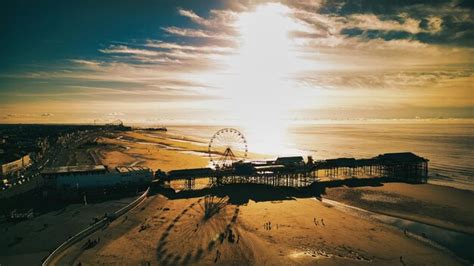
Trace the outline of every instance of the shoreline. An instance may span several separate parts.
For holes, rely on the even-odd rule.
[[[462,233],[474,234],[474,211],[467,206],[459,204],[463,202],[470,202],[474,201],[474,192],[468,190],[464,190],[443,186],[428,184],[385,183],[381,186],[373,187],[346,187],[330,188],[326,190],[325,197],[332,200],[378,213],[422,223]],[[450,217],[448,222],[445,217]]]
[[[450,249],[449,246],[454,245],[459,246],[463,243],[457,243],[451,239],[440,239],[438,234],[451,234],[452,239],[462,237],[465,239],[469,238],[470,243],[474,238],[474,234],[472,234],[465,232],[456,231],[448,228],[444,228],[437,225],[432,225],[417,221],[407,219],[403,217],[399,217],[388,214],[363,209],[336,201],[325,199],[323,197],[322,202],[344,210],[342,211],[353,212],[359,215],[367,216],[371,218],[398,229],[404,231],[404,234],[415,237],[419,240],[439,249],[443,252],[447,252],[459,258],[462,263],[472,263],[474,260],[473,253],[464,251]],[[411,223],[413,228],[400,225],[400,221],[403,225],[407,222]],[[422,226],[422,230],[416,228]],[[431,233],[434,233],[435,237],[433,237]]]
[[[452,180],[446,181],[445,179],[436,177],[437,176],[429,176],[429,178],[427,184],[438,186],[453,188],[461,191],[465,191],[474,192],[474,184],[470,183],[466,184],[460,184],[459,181],[450,181]]]
[[[397,263],[400,255],[392,256],[401,252],[408,263],[443,262],[449,264],[459,264],[456,258],[448,259],[449,255],[414,239],[406,239],[400,231],[382,223],[352,216],[325,206],[321,203],[312,203],[312,199],[287,194],[280,189],[269,188],[270,195],[265,199],[258,195],[244,200],[233,200],[225,192],[216,194],[216,200],[225,200],[225,206],[229,206],[232,211],[222,213],[224,220],[233,218],[229,216],[237,207],[240,211],[235,225],[229,225],[233,233],[246,240],[230,249],[225,242],[213,241],[217,228],[223,228],[220,218],[216,221],[194,220],[202,215],[201,210],[195,206],[203,206],[205,195],[197,194],[191,197],[186,196],[166,198],[159,194],[150,198],[145,209],[129,215],[128,220],[113,225],[110,232],[104,232],[101,237],[105,242],[89,250],[80,251],[76,247],[73,261],[88,264],[106,264],[115,261],[138,264],[148,262],[152,264],[177,263],[189,261],[200,264],[213,263],[215,257],[211,252],[216,252],[216,247],[225,258],[221,263],[239,263],[264,264],[282,262],[289,264],[313,264],[317,261],[326,260],[335,265],[368,261],[385,264],[388,257],[393,256],[389,259],[390,263]],[[180,139],[173,135],[168,139],[166,134],[151,134],[134,131],[126,134],[124,138],[104,141],[111,144],[120,146],[120,139],[127,139],[128,149],[120,151],[128,157],[140,158],[142,165],[167,171],[181,168],[203,167],[207,166],[207,160],[193,153],[182,153],[182,149],[201,153],[206,148],[201,144],[195,144],[188,138]],[[314,229],[319,230],[326,227],[315,226],[312,215],[323,218],[326,224],[335,223],[329,232],[322,231],[314,236]],[[271,234],[261,226],[268,220],[279,225],[279,231]],[[194,243],[184,244],[180,232],[202,239]],[[380,249],[381,243],[373,245],[373,241],[380,241],[392,247]],[[203,232],[194,232],[197,224],[206,228]],[[324,193],[332,193],[333,188],[326,188],[321,196],[328,197]],[[280,252],[273,253],[268,251],[269,246]],[[252,254],[268,253],[259,258]],[[243,197],[239,191],[235,191],[234,196]],[[212,247],[210,253],[206,252],[208,245]],[[161,145],[154,145],[150,148],[150,143],[156,143]],[[146,230],[147,234],[142,234],[140,230]],[[415,249],[422,253],[411,253]],[[440,202],[428,202],[435,205]],[[169,150],[169,146],[177,148]],[[105,160],[110,156],[104,155]],[[358,188],[345,188],[349,190]],[[247,239],[252,239],[250,244]]]
[[[356,207],[357,206],[348,205],[338,201],[332,200],[331,201],[346,205],[347,206],[360,209],[361,210],[369,212],[376,214],[383,215],[399,219],[407,220],[408,221],[427,225],[438,228],[443,230],[447,230],[453,232],[462,234],[473,235],[474,237],[474,232],[465,231],[455,227],[449,227],[445,226],[435,223],[433,223],[428,220],[423,220],[414,218],[410,216],[405,216],[397,213],[380,211],[378,210],[368,210]]]
[[[415,239],[406,238],[400,231],[382,223],[351,215],[329,207],[310,198],[317,188],[309,188],[292,193],[280,188],[263,188],[264,191],[248,191],[245,187],[230,194],[224,191],[214,195],[214,201],[223,203],[215,217],[208,220],[203,218],[206,198],[204,193],[190,197],[167,197],[160,194],[151,195],[141,208],[134,209],[127,216],[112,223],[110,227],[93,235],[103,239],[97,246],[84,250],[82,240],[73,249],[74,257],[65,259],[72,263],[95,264],[117,263],[136,264],[149,262],[153,264],[180,263],[213,264],[217,249],[222,255],[222,260],[217,264],[297,264],[310,265],[319,262],[341,265],[370,262],[380,264],[399,263],[399,257],[403,256],[405,262],[410,264],[429,263],[460,264],[453,256],[430,247]],[[419,185],[399,183],[368,184],[354,187],[329,187],[319,192],[323,198],[333,199],[342,198],[339,202],[376,212],[391,204],[400,205],[408,214],[415,213],[409,220],[425,223],[421,218],[425,217],[430,222],[439,220],[441,211],[447,208],[456,215],[444,215],[454,219],[454,227],[464,224],[473,225],[474,214],[462,208],[453,208],[461,202],[471,202],[472,192],[428,184]],[[206,167],[209,159],[198,155],[206,151],[206,146],[192,142],[192,137],[178,136],[164,133],[151,135],[147,132],[137,130],[129,132],[119,132],[113,135],[100,137],[98,151],[103,164],[112,167],[120,165],[137,165],[166,171],[185,168]],[[221,234],[229,235],[227,228],[242,241],[238,243],[215,237]],[[425,207],[421,213],[414,212],[410,202]],[[195,243],[188,243],[185,234],[196,238]],[[272,230],[265,229],[264,224],[271,221]],[[364,204],[370,203],[372,208],[364,208]],[[232,195],[239,197],[236,201],[231,200]],[[461,220],[459,213],[468,217]],[[386,215],[398,217],[389,213],[379,212]],[[316,224],[316,218],[322,220]],[[357,204],[350,204],[351,199]],[[268,194],[266,198],[261,193]]]
[[[363,207],[371,211],[428,224],[460,232],[474,234],[474,213],[467,208],[460,209],[456,213],[468,214],[469,219],[464,219],[457,214],[458,221],[450,222],[445,222],[442,211],[443,207],[448,213],[459,206],[459,202],[474,202],[474,191],[436,184],[414,184],[400,183],[395,186],[390,183],[376,185],[369,184],[365,187],[372,196],[395,199],[399,201],[395,204],[405,203],[403,207],[410,211],[404,211],[400,208],[397,209],[383,201],[378,203],[374,200],[368,201],[357,197],[357,202],[345,192],[357,191],[361,188],[327,188],[325,197],[351,205]],[[158,154],[165,155],[166,158],[151,156],[151,158],[143,156],[143,150],[153,154],[155,150],[148,148],[131,147],[122,152],[129,155],[134,155],[139,150],[141,165],[148,166],[154,169],[171,170],[198,167],[204,167],[208,165],[207,158],[199,155],[206,152],[206,146],[193,136],[183,136],[173,132],[162,133],[160,132],[151,134],[146,131],[135,130],[122,135],[126,136],[115,141],[124,141],[133,146],[146,146],[150,143],[155,143],[164,146],[157,146],[156,150]],[[421,207],[429,206],[423,212],[429,211],[428,215],[419,215],[417,210],[410,207],[406,200]],[[447,193],[458,200],[453,201],[446,197],[441,200],[437,199],[435,194],[442,195]],[[403,190],[415,190],[419,194],[412,192],[403,194]],[[189,164],[183,164],[175,161],[184,160]],[[369,206],[361,203],[370,203],[375,206]],[[135,138],[135,144],[129,141]],[[340,192],[338,194],[330,191]],[[444,201],[449,202],[447,206]],[[433,220],[432,215],[436,214]],[[418,196],[424,195],[426,198]]]

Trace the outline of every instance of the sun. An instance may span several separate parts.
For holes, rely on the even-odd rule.
[[[297,74],[312,68],[314,64],[305,57],[305,52],[298,40],[291,37],[295,31],[310,31],[305,24],[294,18],[293,10],[287,6],[279,3],[265,3],[257,6],[252,10],[238,13],[233,25],[237,34],[232,38],[237,44],[235,50],[229,55],[222,56],[217,59],[220,66],[218,70],[202,74],[198,77],[193,76],[194,80],[211,84],[213,88],[218,88],[213,95],[216,100],[203,103],[199,106],[218,112],[220,117],[225,117],[226,124],[235,126],[243,131],[249,143],[249,152],[255,152],[276,155],[288,154],[284,144],[288,142],[287,135],[288,121],[292,120],[292,112],[315,103],[309,101],[302,86],[297,81]]]
[[[242,12],[234,24],[239,34],[237,38],[239,43],[237,52],[227,60],[228,72],[224,79],[224,95],[231,109],[231,116],[246,131],[253,148],[266,153],[283,153],[287,123],[292,109],[301,101],[297,97],[297,87],[292,77],[296,72],[300,71],[304,63],[299,57],[297,44],[290,37],[290,33],[302,27],[292,18],[291,11],[287,6],[276,3],[268,3],[260,5],[250,12]]]

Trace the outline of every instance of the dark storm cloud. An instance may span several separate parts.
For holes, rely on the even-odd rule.
[[[342,30],[341,29],[341,34],[351,37],[357,37],[355,36],[362,37],[368,39],[375,39],[380,38],[385,40],[386,41],[394,40],[399,39],[413,39],[411,38],[413,34],[403,31],[395,31],[373,30],[364,30],[357,28],[347,28]]]
[[[321,13],[334,14],[345,16],[353,14],[370,13],[385,16],[389,16],[393,14],[396,14],[402,11],[405,12],[414,7],[418,8],[427,5],[434,7],[439,7],[449,2],[445,0],[416,0],[412,1],[402,0],[395,1],[391,0],[381,0],[377,1],[369,0],[361,0],[357,1],[345,0],[338,0],[332,1],[325,1],[320,10]]]
[[[356,15],[375,15],[381,22],[397,22],[402,24],[410,20],[415,20],[418,24],[419,32],[413,32],[400,30],[380,29],[369,29],[355,26],[350,24],[350,18],[341,31],[341,34],[351,37],[356,37],[364,39],[371,39],[380,38],[386,40],[407,39],[420,41],[424,43],[458,46],[474,46],[474,1],[448,1],[444,0],[426,1],[377,1],[361,0],[359,1],[328,1],[322,4],[318,12],[328,15],[346,18]]]

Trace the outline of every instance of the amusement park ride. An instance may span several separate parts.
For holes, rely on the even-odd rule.
[[[247,142],[243,134],[237,130],[232,128],[225,128],[216,132],[212,137],[209,143],[208,150],[209,157],[211,162],[214,167],[219,168],[227,168],[232,166],[236,162],[245,160],[247,156],[248,150]]]

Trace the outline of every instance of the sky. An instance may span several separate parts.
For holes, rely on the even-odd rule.
[[[0,123],[107,123],[119,119],[128,123],[166,124],[179,121],[201,123],[228,121],[250,125],[275,124],[282,120],[301,121],[323,119],[473,118],[474,50],[474,2],[457,0],[406,1],[382,0],[327,1],[319,0],[269,1],[163,1],[136,0],[95,1],[91,0],[65,1],[55,0],[33,1],[17,0],[2,4],[0,15]]]

